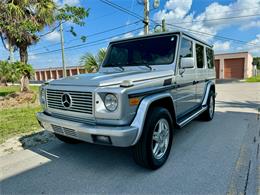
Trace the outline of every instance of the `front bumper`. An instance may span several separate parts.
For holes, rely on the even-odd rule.
[[[92,143],[98,143],[95,138],[98,136],[107,136],[110,140],[110,144],[114,146],[127,147],[133,145],[137,135],[138,128],[130,126],[98,126],[81,123],[60,119],[47,115],[42,112],[38,112],[36,116],[38,120],[45,130],[46,130],[66,136]]]

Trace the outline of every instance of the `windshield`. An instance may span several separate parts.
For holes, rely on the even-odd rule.
[[[131,40],[123,42],[115,43],[111,44],[109,48],[108,52],[102,66],[105,67],[128,66],[149,65],[164,65],[171,64],[174,60],[177,38],[177,36],[173,35],[166,35],[168,36],[156,37],[152,37],[135,40]]]

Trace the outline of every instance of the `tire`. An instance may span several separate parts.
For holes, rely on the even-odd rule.
[[[72,144],[77,144],[82,142],[82,141],[68,137],[58,134],[54,133],[56,134],[54,134],[56,137],[57,138],[61,141],[65,143]]]
[[[207,110],[204,110],[206,111],[202,113],[200,118],[205,121],[210,121],[214,118],[215,108],[215,99],[214,92],[211,90],[209,94],[209,96],[207,102]]]
[[[160,107],[155,107],[150,109],[146,119],[142,135],[140,139],[137,144],[133,148],[133,156],[136,163],[146,168],[150,169],[155,170],[161,167],[166,161],[170,153],[171,148],[172,144],[173,134],[173,122],[170,114],[168,110],[164,108]],[[160,129],[160,123],[163,130],[162,133],[159,133]],[[167,133],[167,127],[168,129],[168,136]],[[158,152],[154,153],[153,150]]]

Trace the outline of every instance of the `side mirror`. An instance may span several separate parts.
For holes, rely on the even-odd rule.
[[[194,66],[194,58],[192,57],[184,57],[182,58],[181,59],[181,68],[185,69],[186,68],[193,68]]]

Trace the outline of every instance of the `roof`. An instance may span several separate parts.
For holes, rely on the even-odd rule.
[[[202,40],[194,36],[189,33],[181,31],[172,31],[170,32],[154,33],[155,34],[141,35],[137,36],[128,38],[123,38],[111,41],[110,43],[116,43],[132,40],[136,40],[141,39],[147,37],[158,37],[166,35],[172,35],[176,34],[183,35],[187,36],[210,47],[212,47],[214,46],[210,44],[205,41]]]
[[[224,53],[216,53],[215,56],[220,55],[226,55],[239,54],[251,54],[247,51],[242,51],[244,52],[238,52]]]

